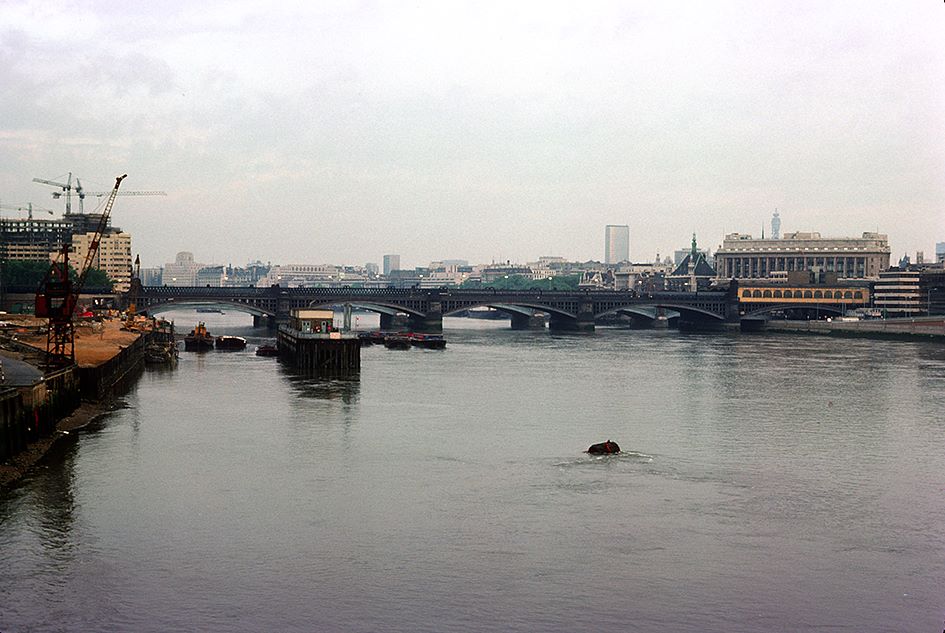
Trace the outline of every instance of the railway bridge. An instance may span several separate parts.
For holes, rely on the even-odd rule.
[[[663,310],[679,312],[681,321],[697,327],[712,328],[739,321],[738,298],[734,290],[685,293],[667,292],[640,295],[625,291],[555,291],[539,290],[509,291],[489,289],[417,288],[287,288],[276,285],[267,288],[247,287],[243,288],[142,286],[137,288],[136,309],[141,313],[153,314],[181,307],[215,306],[252,314],[257,325],[265,320],[272,326],[287,322],[292,309],[348,305],[380,313],[382,329],[390,329],[398,317],[405,318],[407,327],[413,331],[441,332],[443,318],[476,307],[491,307],[509,313],[513,329],[522,329],[545,323],[535,315],[541,312],[549,315],[549,328],[561,331],[588,331],[594,329],[595,320],[607,314],[621,313],[652,318]],[[123,306],[129,303],[130,293],[121,296]]]

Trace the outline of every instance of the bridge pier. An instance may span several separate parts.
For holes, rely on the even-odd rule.
[[[380,330],[385,331],[396,331],[405,329],[407,326],[407,318],[402,315],[393,315],[384,313],[380,313]]]
[[[680,316],[679,323],[679,330],[690,332],[720,332],[728,329],[728,325],[726,321],[715,319],[686,319]]]
[[[541,329],[545,329],[545,317],[533,314],[511,313],[511,329],[516,330]]]
[[[548,326],[550,331],[573,332],[593,332],[595,328],[593,317],[587,319],[575,318],[563,315],[552,313],[550,317]]]
[[[411,331],[426,333],[442,333],[443,330],[442,313],[431,313],[424,316],[409,315],[408,320],[408,326]]]
[[[273,315],[259,316],[253,315],[253,327],[258,327],[265,326],[268,330],[273,331],[278,330],[279,326],[289,324],[289,320],[283,318],[279,315]]]
[[[767,319],[761,318],[741,318],[739,326],[741,332],[760,332],[766,330]]]

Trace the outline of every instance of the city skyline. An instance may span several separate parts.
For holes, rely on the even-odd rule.
[[[57,180],[72,172],[88,190],[107,190],[116,174],[128,173],[127,190],[164,190],[167,197],[120,198],[113,219],[135,237],[134,248],[147,262],[169,262],[177,250],[206,251],[208,260],[356,261],[397,251],[406,264],[460,256],[471,261],[525,261],[553,253],[578,260],[602,260],[599,227],[614,222],[631,226],[630,252],[647,259],[678,249],[694,231],[713,251],[729,232],[756,233],[777,207],[786,229],[841,236],[876,230],[888,234],[894,253],[932,252],[945,235],[945,107],[945,52],[938,44],[942,7],[921,2],[847,4],[829,1],[801,9],[791,2],[656,6],[651,3],[602,3],[588,7],[565,3],[342,4],[272,8],[260,3],[230,3],[97,6],[67,13],[21,0],[0,6],[0,76],[7,96],[0,105],[0,202],[63,209],[34,178]],[[76,55],[75,20],[83,24],[82,55]]]
[[[479,261],[447,257],[401,264],[401,256],[397,254],[386,254],[375,259],[366,257],[356,258],[350,261],[318,261],[264,260],[258,257],[251,257],[243,261],[227,258],[216,260],[208,260],[207,265],[215,267],[220,265],[238,267],[260,263],[275,265],[298,264],[321,264],[353,267],[376,266],[386,275],[391,270],[411,270],[417,268],[425,268],[437,263],[454,264],[461,262],[465,266],[481,267],[493,265],[500,266],[509,263],[513,265],[535,263],[545,257],[560,258],[570,262],[597,262],[604,265],[621,263],[607,261],[606,255],[584,259],[569,257],[565,254],[557,253],[544,253],[537,256],[518,259]],[[643,254],[638,258],[631,257],[627,262],[640,264],[657,263],[655,255],[659,256],[660,262],[691,250],[691,243],[686,243],[683,248],[658,250],[653,257]],[[817,231],[811,232],[824,239],[837,240],[857,239],[861,236],[857,234],[843,235],[824,235]],[[889,246],[893,257],[892,266],[904,255],[910,258],[923,251],[907,252],[898,252],[893,244]],[[712,258],[722,247],[724,240],[720,239],[718,245],[705,247],[700,245],[698,250]],[[754,233],[734,231],[730,233],[762,241],[764,234],[768,234],[770,225],[761,232]],[[606,253],[609,232],[610,228],[629,229],[624,225],[605,225],[605,244],[602,250]],[[929,262],[934,263],[944,243],[935,244],[934,250],[924,252],[933,254]],[[162,267],[173,258],[161,263],[150,263],[148,267]],[[193,255],[193,252],[184,250],[175,252],[175,257],[181,254]],[[778,237],[768,237],[768,241],[785,239],[782,235]],[[784,235],[793,235],[795,231],[786,231]],[[886,232],[880,231],[880,236],[886,236]]]

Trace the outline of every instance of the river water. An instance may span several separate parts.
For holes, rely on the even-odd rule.
[[[852,631],[939,632],[945,614],[945,348],[934,344],[769,335],[704,335],[600,328],[594,335],[555,336],[543,331],[513,332],[503,323],[447,318],[445,351],[364,349],[359,380],[327,382],[297,377],[252,351],[266,333],[249,327],[247,315],[171,314],[182,330],[204,316],[212,333],[250,336],[247,352],[183,353],[175,371],[147,371],[115,410],[77,438],[63,443],[17,487],[0,493],[0,631],[513,631]],[[595,458],[582,452],[589,444],[613,438],[625,453]]]

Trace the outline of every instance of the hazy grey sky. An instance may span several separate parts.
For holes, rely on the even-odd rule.
[[[398,252],[405,268],[444,258],[527,261],[546,255],[603,260],[604,224],[630,224],[632,258],[640,262],[688,245],[692,232],[713,251],[727,231],[758,233],[778,207],[783,231],[817,230],[826,235],[855,235],[873,229],[888,233],[895,258],[945,239],[945,5],[938,1],[856,2],[434,2],[45,2],[0,3],[0,201],[63,208],[34,177],[58,180],[71,171],[87,189],[110,189],[116,175],[128,173],[123,190],[167,190],[168,197],[120,197],[114,208],[114,223],[131,232],[144,266],[160,265],[187,249],[201,262],[364,263]]]

